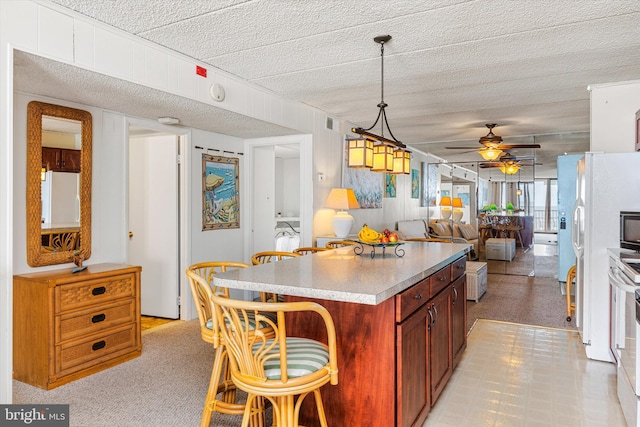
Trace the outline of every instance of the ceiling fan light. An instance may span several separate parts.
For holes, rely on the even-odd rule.
[[[373,147],[373,165],[371,170],[375,172],[389,172],[393,171],[393,148],[390,146],[384,144],[380,144]]]
[[[411,153],[402,149],[397,149],[393,151],[393,169],[392,174],[410,174],[410,163]]]
[[[517,173],[519,171],[520,167],[518,164],[514,163],[506,163],[501,165],[500,164],[499,168],[503,173],[509,175],[513,175]]]
[[[360,139],[352,139],[348,140],[348,166],[352,168],[371,168],[373,165],[373,142],[365,138]]]
[[[483,158],[484,159],[489,161],[498,159],[503,152],[504,151],[494,148],[487,148],[480,151],[479,152],[479,153]]]

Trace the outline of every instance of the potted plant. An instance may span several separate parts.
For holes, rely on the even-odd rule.
[[[509,215],[513,214],[514,210],[514,208],[513,204],[509,202],[509,203],[506,204],[506,210],[508,215]]]
[[[496,204],[492,203],[489,207],[492,213],[495,213],[497,211],[497,207]]]

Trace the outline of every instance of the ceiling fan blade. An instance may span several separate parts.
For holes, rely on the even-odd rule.
[[[457,149],[474,150],[478,150],[483,148],[479,147],[461,147],[455,146],[457,147],[444,147],[447,149]]]
[[[529,144],[515,145],[501,144],[497,147],[500,149],[505,150],[519,148],[540,148],[542,147],[538,144]]]

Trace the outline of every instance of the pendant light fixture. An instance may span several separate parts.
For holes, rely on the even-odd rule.
[[[361,135],[363,139],[349,140],[349,166],[357,168],[368,167],[373,171],[386,172],[397,174],[410,174],[410,151],[406,151],[406,145],[396,139],[389,127],[385,110],[388,105],[384,101],[384,46],[392,37],[388,35],[374,37],[375,42],[380,44],[381,56],[381,100],[378,105],[379,111],[377,118],[371,127],[365,129],[361,127],[351,128],[352,132]],[[370,166],[366,161],[369,147],[365,141],[373,145],[372,150],[372,161]],[[379,136],[371,131],[379,122],[381,131]],[[385,126],[387,131],[390,138],[385,137]]]

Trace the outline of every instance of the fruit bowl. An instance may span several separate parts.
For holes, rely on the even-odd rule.
[[[355,240],[358,244],[354,246],[354,252],[357,256],[363,254],[365,250],[365,246],[371,247],[371,250],[369,254],[371,258],[374,258],[376,254],[376,248],[382,248],[382,255],[384,256],[387,247],[393,247],[395,255],[399,257],[404,256],[405,252],[402,248],[398,248],[399,246],[404,244],[405,242],[401,241],[391,242],[386,243],[376,242],[371,242],[359,240]]]

